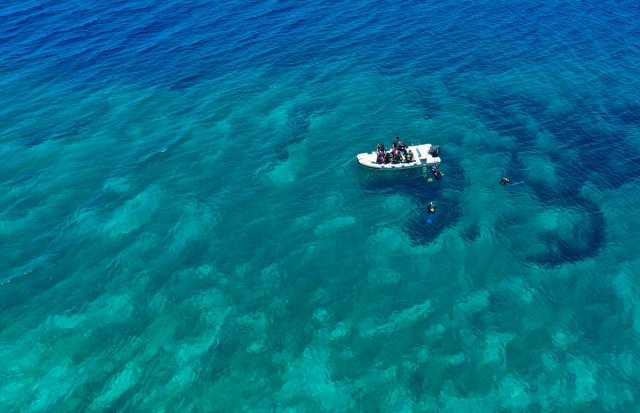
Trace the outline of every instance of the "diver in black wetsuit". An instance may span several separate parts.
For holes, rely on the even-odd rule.
[[[436,209],[436,206],[432,203],[434,202],[430,202],[427,207],[429,213],[435,213]]]
[[[405,156],[405,159],[407,163],[410,163],[414,161],[414,155],[412,151],[410,150],[409,149]]]
[[[397,150],[405,154],[407,153],[407,147],[405,143],[401,140],[400,139],[397,143]]]
[[[441,179],[444,175],[445,174],[440,171],[439,172],[438,166],[439,165],[435,164],[431,167],[431,170],[436,179]]]
[[[503,177],[500,182],[501,185],[507,185],[511,182],[510,181],[508,178],[504,177]]]
[[[392,143],[392,149],[394,152],[398,149],[398,145],[400,141],[400,138],[398,137],[396,137],[394,141]]]

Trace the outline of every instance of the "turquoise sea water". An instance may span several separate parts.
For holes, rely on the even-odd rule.
[[[636,209],[640,198],[640,5],[630,1],[490,2],[486,1],[398,3],[363,1],[344,3],[169,1],[58,2],[34,0],[2,2],[0,11],[0,412],[237,412],[629,412],[640,411],[640,218]],[[394,138],[441,145],[443,180],[430,183],[421,171],[380,174],[357,166],[354,157]],[[427,225],[425,205],[432,200],[438,207],[432,225]],[[522,184],[505,188],[497,183],[504,175]]]

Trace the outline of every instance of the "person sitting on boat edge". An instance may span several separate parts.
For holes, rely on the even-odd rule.
[[[401,140],[399,140],[397,144],[397,150],[406,154],[407,150],[407,147],[405,143]]]
[[[385,145],[383,143],[379,143],[377,146],[377,151],[378,153],[382,153],[384,155],[386,151]]]
[[[392,153],[390,152],[386,152],[386,154],[384,156],[384,163],[387,164],[391,163],[392,157]]]
[[[377,154],[377,158],[376,162],[379,164],[381,164],[385,163],[385,157],[382,152],[378,152]]]
[[[402,163],[403,159],[403,158],[402,154],[398,151],[394,154],[393,159],[393,163]]]
[[[508,185],[510,182],[509,178],[505,177],[503,177],[500,182],[501,185]]]
[[[410,150],[408,150],[405,156],[405,159],[407,163],[410,163],[414,161],[414,156],[412,151]]]
[[[434,202],[430,202],[427,207],[429,213],[435,213],[436,209],[436,206],[432,203]]]

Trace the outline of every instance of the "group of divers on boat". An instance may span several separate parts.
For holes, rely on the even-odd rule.
[[[395,137],[390,150],[387,150],[383,142],[378,144],[376,150],[377,159],[376,164],[391,164],[410,163],[415,162],[415,158],[411,149],[407,149],[407,145],[398,137]],[[431,165],[431,174],[437,179],[441,179],[445,175],[438,169],[438,164]],[[436,212],[436,206],[432,201],[427,206],[427,213],[432,214]],[[501,185],[506,186],[511,184],[509,178],[503,177],[500,181]],[[514,184],[515,185],[523,183],[525,182],[521,181]],[[427,222],[431,223],[430,218]],[[432,181],[431,177],[428,181]]]
[[[391,150],[387,150],[383,142],[378,144],[376,149],[377,161],[378,164],[394,164],[415,162],[415,158],[411,149],[407,149],[407,145],[397,136],[392,144]],[[440,179],[445,175],[438,168],[437,164],[431,165],[431,172],[436,179]]]
[[[397,136],[392,144],[392,149],[388,151],[383,143],[378,144],[376,153],[377,155],[377,164],[397,164],[405,162],[410,163],[416,161],[412,150],[407,150],[407,145]]]
[[[400,163],[406,162],[407,163],[415,162],[415,157],[411,149],[407,150],[407,145],[401,141],[399,136],[396,136],[396,138],[391,145],[391,150],[387,151],[387,149],[384,145],[384,143],[379,143],[376,149],[377,160],[375,161],[379,164]]]

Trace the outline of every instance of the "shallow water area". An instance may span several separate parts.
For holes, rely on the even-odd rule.
[[[0,354],[0,410],[9,412],[128,411],[379,411],[472,412],[633,411],[638,402],[640,309],[637,219],[640,132],[638,62],[640,8],[633,2],[522,4],[505,1],[398,5],[363,2],[338,6],[331,4],[209,2],[156,4],[145,0],[105,4],[10,2],[0,6],[0,89],[5,101],[0,108]],[[443,179],[429,181],[429,171],[374,172],[358,166],[354,156],[395,138],[441,146]],[[427,223],[426,204],[438,205],[431,224]],[[513,185],[498,185],[508,175]]]

